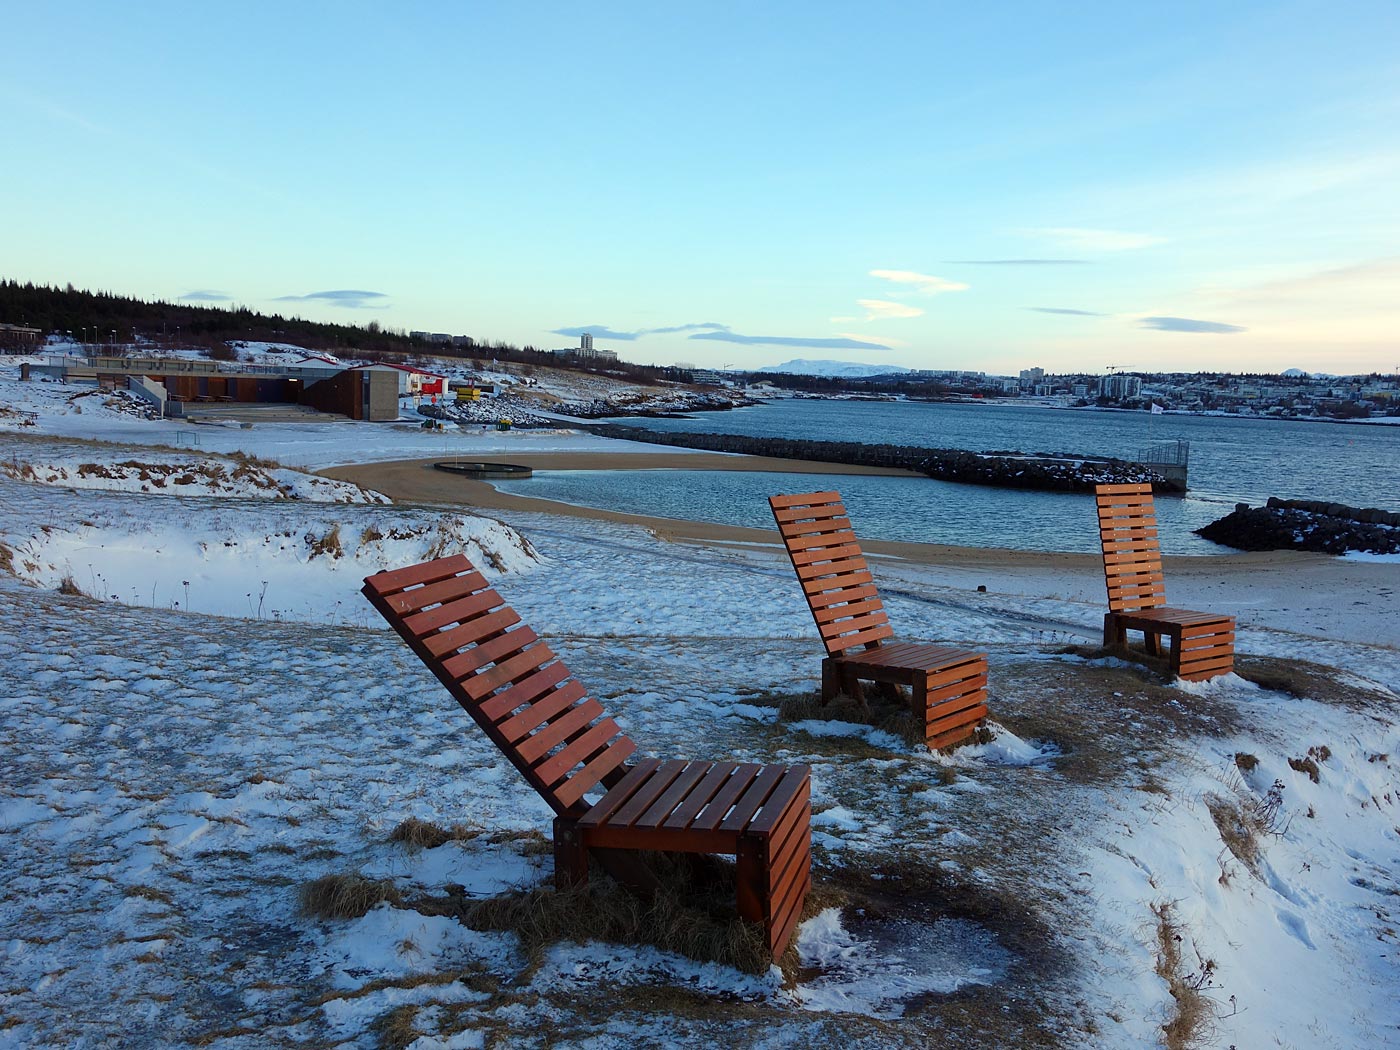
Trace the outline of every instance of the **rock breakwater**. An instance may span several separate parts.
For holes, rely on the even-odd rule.
[[[911,470],[941,480],[992,486],[1057,491],[1090,492],[1099,483],[1151,483],[1156,491],[1165,493],[1180,492],[1182,488],[1143,464],[1121,460],[1076,456],[1065,453],[979,452],[886,444],[820,441],[727,434],[654,431],[617,424],[601,424],[588,427],[591,432],[608,437],[717,452]]]

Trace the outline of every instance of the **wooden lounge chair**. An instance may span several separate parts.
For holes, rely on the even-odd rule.
[[[937,644],[902,642],[883,644],[894,634],[838,492],[830,491],[768,498],[773,514],[828,655],[822,665],[822,699],[827,702],[841,692],[862,700],[861,681],[910,686],[914,714],[924,720],[926,744],[933,749],[955,745],[968,737],[987,714],[987,658],[984,654]]]
[[[1104,645],[1110,649],[1127,650],[1127,631],[1142,631],[1147,654],[1153,657],[1161,657],[1160,638],[1169,639],[1168,668],[1176,677],[1198,682],[1232,672],[1236,621],[1232,617],[1166,607],[1165,587],[1151,484],[1100,484],[1095,490],[1104,569],[1110,611],[1104,616]]]
[[[624,851],[644,850],[732,854],[737,858],[738,910],[743,919],[762,925],[766,944],[775,957],[781,954],[796,926],[810,883],[810,775],[808,766],[646,759],[628,764],[637,748],[553,653],[488,584],[464,556],[457,555],[367,577],[362,592],[557,815],[553,827],[556,882],[561,888],[587,881],[589,853],[620,880],[645,889],[645,874]]]

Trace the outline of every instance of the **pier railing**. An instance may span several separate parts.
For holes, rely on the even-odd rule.
[[[1189,440],[1178,439],[1146,448],[1141,453],[1138,461],[1152,471],[1162,476],[1174,490],[1184,493],[1188,488]]]

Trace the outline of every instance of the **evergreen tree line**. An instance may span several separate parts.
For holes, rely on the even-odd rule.
[[[283,342],[314,350],[373,360],[405,360],[425,355],[554,367],[624,376],[631,381],[650,385],[662,380],[687,381],[690,373],[679,369],[621,362],[597,363],[559,357],[546,350],[495,341],[457,347],[410,337],[406,330],[381,326],[376,320],[363,325],[327,323],[258,312],[241,305],[225,307],[140,299],[106,292],[6,280],[0,280],[0,321],[64,335],[99,346],[145,341],[157,347],[205,348],[211,356],[232,359],[232,341]]]

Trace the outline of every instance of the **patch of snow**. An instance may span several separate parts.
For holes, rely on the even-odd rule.
[[[1350,561],[1382,563],[1400,563],[1400,553],[1381,554],[1368,551],[1354,551],[1345,552],[1341,557]]]
[[[902,1017],[907,1000],[931,993],[950,994],[970,984],[991,984],[1001,979],[1013,957],[982,928],[964,921],[941,919],[927,927],[903,921],[865,923],[880,934],[879,940],[858,936],[844,928],[841,909],[830,908],[804,923],[798,932],[797,949],[801,966],[810,971],[793,995],[807,1009],[892,1018]]]
[[[968,745],[957,750],[954,756],[959,760],[965,759],[978,760],[989,764],[1013,767],[1044,765],[1053,761],[1061,751],[1052,743],[1039,743],[1024,740],[994,721],[988,720],[987,727],[994,739],[986,743]]]

